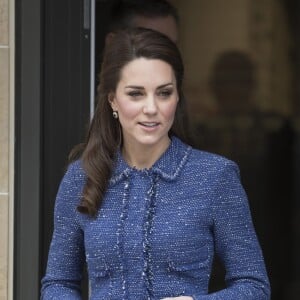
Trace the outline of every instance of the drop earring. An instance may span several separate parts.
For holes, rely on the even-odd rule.
[[[118,119],[119,115],[118,117],[118,112],[117,111],[113,111],[112,116],[113,114],[113,118]]]

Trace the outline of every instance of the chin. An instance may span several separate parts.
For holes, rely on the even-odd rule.
[[[148,146],[146,145],[151,146],[160,145],[167,141],[168,140],[164,137],[160,137],[156,138],[152,137],[145,137],[143,138],[138,140],[139,143],[143,145]],[[169,141],[169,137],[167,137],[168,139]]]

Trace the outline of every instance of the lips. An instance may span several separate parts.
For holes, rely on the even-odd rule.
[[[139,124],[146,127],[151,128],[158,126],[160,124],[157,122],[139,122]]]

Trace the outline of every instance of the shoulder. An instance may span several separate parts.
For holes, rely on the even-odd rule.
[[[82,167],[81,163],[82,162],[78,160],[73,162],[69,164],[66,172],[60,184],[56,198],[56,202],[55,209],[57,215],[65,215],[67,212],[72,214],[77,209],[75,209],[79,203],[81,196],[82,190],[84,186],[85,182],[85,174]]]
[[[233,161],[223,156],[192,147],[177,138],[173,140],[177,143],[176,147],[181,150],[176,153],[176,159],[181,161],[182,164],[184,160],[184,166],[185,170],[189,170],[197,174],[197,172],[204,173],[214,173],[219,174],[227,170],[232,170],[239,174],[239,168],[237,164]]]
[[[61,181],[59,188],[59,195],[63,194],[67,194],[80,193],[84,185],[86,180],[86,176],[82,166],[80,159],[69,164],[65,173]]]
[[[71,162],[68,166],[67,170],[65,174],[65,178],[69,178],[69,179],[74,181],[74,183],[84,183],[85,181],[86,175],[82,165],[82,161],[81,160],[78,160]]]
[[[233,181],[240,182],[240,173],[238,165],[233,161],[227,158],[220,155],[205,151],[194,148],[182,142],[177,140],[178,145],[181,150],[177,153],[176,159],[180,160],[181,170],[181,178],[185,182],[201,182],[201,183],[211,187],[224,181]],[[184,158],[179,158],[182,156]]]
[[[190,152],[188,163],[190,168],[197,170],[200,170],[206,172],[210,172],[221,173],[225,171],[226,170],[230,169],[234,170],[239,173],[239,168],[237,164],[233,161],[223,156],[213,153],[204,151],[197,149],[193,148]]]
[[[203,188],[207,192],[207,196],[211,201],[212,208],[229,208],[236,209],[236,206],[243,210],[248,210],[247,197],[241,181],[240,171],[237,164],[229,159],[219,155],[194,149],[191,152],[189,163],[187,166],[189,177],[191,182],[197,182],[197,186]]]

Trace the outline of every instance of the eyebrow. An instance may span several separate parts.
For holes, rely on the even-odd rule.
[[[129,85],[130,86],[125,86],[125,88],[139,89],[140,90],[144,89],[145,88],[141,86]],[[168,83],[158,86],[157,89],[165,88],[166,87],[170,85],[174,86],[173,85],[173,83],[171,82],[169,83]]]

